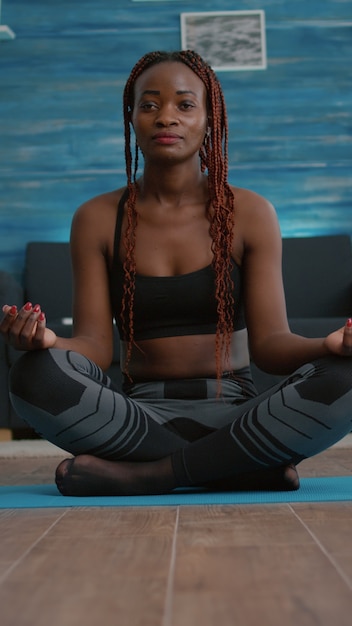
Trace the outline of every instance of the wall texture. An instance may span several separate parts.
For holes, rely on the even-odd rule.
[[[0,43],[0,268],[21,276],[26,242],[32,240],[68,240],[71,217],[76,207],[91,196],[123,185],[125,181],[121,107],[123,85],[135,60],[151,49],[180,49],[180,13],[189,11],[240,10],[265,10],[268,65],[266,70],[219,73],[228,106],[230,130],[230,183],[251,188],[269,198],[277,208],[283,236],[352,232],[352,0],[236,0],[168,1],[96,0],[2,0],[2,19],[16,34],[16,39]]]

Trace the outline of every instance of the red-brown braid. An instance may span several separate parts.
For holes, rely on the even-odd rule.
[[[138,167],[138,147],[136,143],[133,160],[131,145],[131,115],[134,103],[134,87],[136,79],[148,68],[161,62],[181,62],[188,66],[204,83],[207,91],[208,113],[210,134],[200,151],[200,166],[202,171],[207,170],[209,199],[207,213],[210,224],[209,230],[212,240],[213,266],[216,274],[215,289],[218,319],[216,334],[216,372],[219,379],[228,362],[230,351],[231,336],[233,332],[234,302],[233,297],[233,282],[231,278],[231,255],[234,219],[234,196],[228,182],[228,126],[226,108],[222,88],[212,68],[194,51],[186,50],[174,52],[151,52],[142,57],[133,68],[125,86],[123,99],[125,138],[125,151],[127,182],[129,194],[127,202],[127,227],[124,239],[126,254],[124,264],[125,281],[121,315],[125,335],[128,339],[128,346],[126,358],[126,370],[127,376],[134,338],[133,314],[136,266],[135,261],[135,245],[137,221],[136,202],[138,190],[136,179]]]

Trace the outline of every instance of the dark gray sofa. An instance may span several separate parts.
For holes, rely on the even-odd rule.
[[[344,324],[347,317],[352,316],[352,256],[351,239],[349,234],[302,238],[287,238],[283,240],[283,272],[289,321],[292,331],[311,337],[322,336]],[[27,245],[23,284],[18,284],[7,272],[0,272],[0,303],[16,304],[20,306],[27,300],[33,303],[40,303],[47,316],[48,326],[62,336],[70,336],[71,330],[70,319],[71,315],[72,287],[71,270],[68,243],[48,242],[32,242]],[[0,428],[11,428],[15,437],[34,435],[15,413],[10,405],[7,388],[8,370],[20,354],[0,340]],[[280,377],[264,373],[253,364],[252,369],[255,382],[259,392],[278,381]],[[114,359],[108,372],[119,385],[122,379],[119,364],[119,337],[115,329]]]

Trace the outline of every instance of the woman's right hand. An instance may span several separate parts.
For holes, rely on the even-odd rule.
[[[1,308],[4,314],[0,324],[0,334],[8,344],[16,349],[25,351],[43,349],[54,347],[57,340],[56,334],[51,330],[46,327],[46,320],[45,315],[41,310],[40,304],[33,306],[28,301],[19,311],[16,306],[5,305]]]

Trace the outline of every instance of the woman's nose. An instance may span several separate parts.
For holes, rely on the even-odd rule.
[[[178,119],[174,107],[166,105],[159,109],[158,114],[156,118],[156,124],[160,126],[166,126],[178,124]]]

